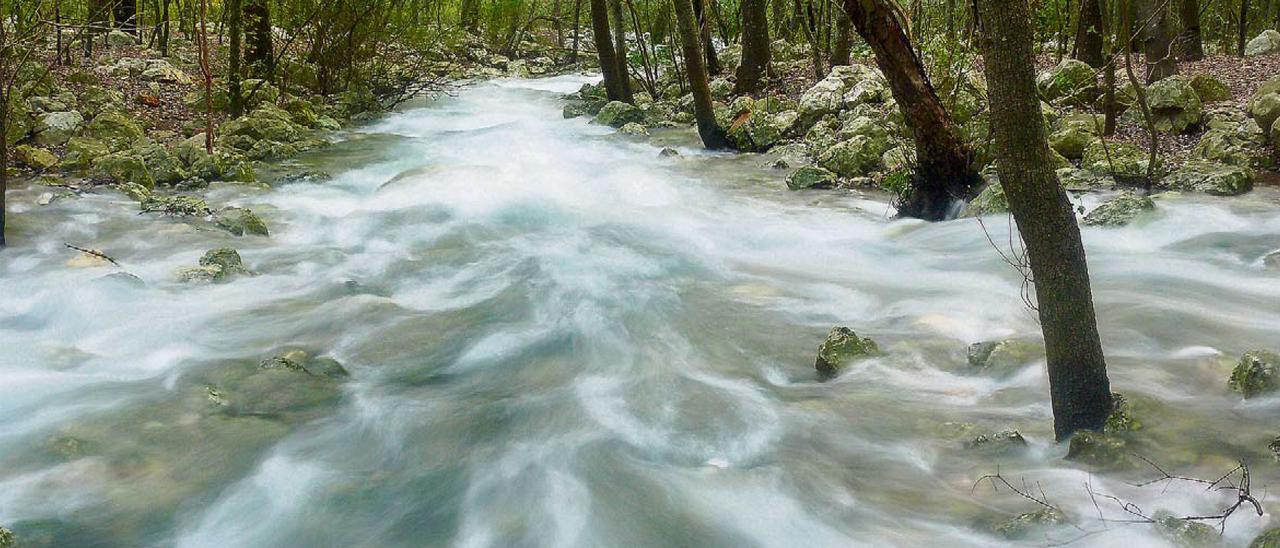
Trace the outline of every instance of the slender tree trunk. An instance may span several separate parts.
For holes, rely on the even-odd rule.
[[[946,219],[953,201],[968,199],[973,195],[979,179],[972,165],[972,153],[960,138],[954,122],[941,103],[895,14],[888,0],[844,0],[845,9],[858,32],[869,45],[913,136],[917,150],[917,168],[916,179],[909,194],[903,201],[899,210],[901,215],[933,220]]]
[[[702,49],[705,57],[705,66],[709,75],[714,76],[719,75],[723,70],[717,55],[711,33],[711,25],[706,4],[716,0],[693,0],[693,7],[696,17]]]
[[[243,13],[245,33],[245,64],[249,67],[250,73],[256,77],[268,80],[273,80],[275,71],[271,16],[268,0],[244,0]]]
[[[609,16],[612,27],[615,47],[614,52],[614,58],[617,65],[617,73],[619,77],[619,87],[622,95],[619,100],[629,103],[634,103],[634,97],[631,87],[631,80],[627,55],[626,40],[626,27],[621,5],[621,0],[608,0]]]
[[[209,0],[199,0],[199,28],[198,37],[200,52],[200,67],[204,80],[206,127],[206,152],[212,155],[214,140],[213,132],[212,81],[212,74],[209,56],[209,48],[207,32],[207,5]]]
[[[742,19],[742,59],[736,73],[735,94],[758,93],[764,86],[764,80],[770,69],[771,54],[768,28],[766,0],[743,0],[741,5]]]
[[[1248,17],[1250,4],[1250,0],[1240,0],[1239,23],[1238,28],[1237,47],[1238,55],[1242,57],[1244,56],[1248,35]]]
[[[1203,42],[1200,23],[1199,4],[1198,0],[1180,0],[1179,7],[1179,13],[1183,29],[1178,38],[1178,49],[1183,61],[1195,61],[1204,58]]]
[[[229,34],[228,63],[228,72],[227,77],[231,115],[234,119],[240,117],[244,111],[244,100],[241,87],[242,72],[241,67],[243,29],[242,24],[242,0],[226,0],[224,7],[228,12],[228,23],[227,27]]]
[[[678,32],[680,36],[682,56],[684,60],[694,100],[695,116],[700,137],[705,147],[711,149],[725,149],[728,145],[724,130],[716,123],[709,85],[709,77],[704,62],[697,20],[690,0],[673,0]]]
[[[836,38],[832,55],[830,65],[834,66],[851,64],[852,26],[848,18],[842,12],[836,15]]]
[[[612,101],[624,101],[625,93],[621,83],[622,75],[618,74],[618,66],[612,44],[608,13],[607,0],[590,0],[591,15],[593,36],[605,87],[608,99]]]
[[[4,111],[0,112],[0,250],[6,246],[5,238],[7,211],[6,199],[9,176],[9,149],[7,135],[9,118],[11,114],[7,97],[0,97],[4,102],[0,107]]]
[[[169,43],[171,36],[171,27],[170,8],[171,0],[161,0],[161,31],[159,39],[159,47],[162,56],[168,56],[169,52]]]
[[[978,0],[983,36],[981,40],[990,97],[992,130],[998,172],[1012,213],[1027,250],[1046,347],[1055,436],[1060,442],[1079,430],[1101,430],[1112,409],[1112,397],[1094,311],[1085,252],[1071,203],[1059,183],[1052,164],[1035,84],[1032,19],[1027,0]]]
[[[578,59],[580,44],[580,29],[581,7],[582,0],[575,0],[574,7],[573,36],[573,45],[570,59],[572,63],[577,63]]]
[[[1103,50],[1102,17],[1101,0],[1081,0],[1079,17],[1075,39],[1076,58],[1095,68],[1102,68],[1105,62]]]

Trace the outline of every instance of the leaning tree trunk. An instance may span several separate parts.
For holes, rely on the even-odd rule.
[[[615,59],[609,23],[607,0],[590,0],[590,6],[593,37],[608,99],[612,101],[619,101],[624,100],[624,92],[621,83],[621,77],[618,73],[618,63]]]
[[[1052,162],[1035,84],[1032,19],[1027,0],[977,0],[983,35],[981,39],[991,108],[990,116],[998,174],[1018,229],[1026,245],[1046,347],[1055,436],[1060,442],[1079,430],[1101,430],[1112,409],[1112,399],[1094,311],[1085,252],[1072,206],[1059,183]]]
[[[131,34],[137,35],[136,6],[136,0],[115,0],[112,9],[112,13],[115,20],[115,26],[122,31]]]
[[[770,69],[771,54],[768,27],[766,0],[743,0],[741,5],[742,19],[742,52],[741,63],[736,72],[735,94],[756,93],[762,89]]]
[[[272,81],[275,72],[271,17],[268,0],[244,0],[243,13],[245,33],[245,51],[244,56],[245,62],[253,76]]]
[[[1105,58],[1103,50],[1104,40],[1102,32],[1103,26],[1103,16],[1101,6],[1101,0],[1081,0],[1079,17],[1074,48],[1078,59],[1095,68],[1102,68],[1105,64]]]
[[[619,85],[622,95],[619,100],[629,103],[634,103],[634,96],[632,91],[626,45],[626,28],[621,5],[622,0],[609,0],[608,4],[610,21],[612,28],[615,47],[614,52],[614,58],[617,65],[616,71],[619,76]]]
[[[1200,22],[1199,5],[1198,0],[1180,0],[1179,13],[1183,29],[1177,38],[1180,60],[1187,61],[1194,61],[1203,59],[1204,55],[1203,42]]]
[[[723,70],[716,51],[712,37],[709,14],[706,3],[716,0],[693,0],[693,7],[696,17],[701,45],[705,58],[705,66],[708,74],[712,76],[719,75]]]
[[[945,219],[953,201],[971,198],[980,180],[972,165],[972,153],[960,138],[954,122],[941,103],[909,41],[888,0],[844,0],[845,9],[859,34],[868,43],[913,136],[917,151],[917,173],[909,195],[904,198],[899,209],[901,215],[933,220]]]
[[[709,84],[709,80],[702,50],[697,21],[690,0],[673,0],[678,32],[682,43],[681,49],[694,100],[694,107],[699,135],[705,147],[711,149],[722,149],[728,146],[724,130],[716,123]]]

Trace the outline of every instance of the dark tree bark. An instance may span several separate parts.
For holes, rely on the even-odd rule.
[[[848,18],[842,13],[836,13],[836,38],[830,62],[830,66],[851,65],[852,29],[852,25]]]
[[[271,15],[268,0],[244,0],[243,13],[245,33],[245,63],[254,76],[271,81],[275,73]]]
[[[1176,56],[1173,48],[1175,33],[1169,6],[1162,0],[1139,0],[1137,10],[1139,21],[1144,22],[1142,33],[1143,52],[1146,60],[1146,73],[1147,83],[1152,83],[1177,73]]]
[[[582,0],[575,0],[574,5],[574,9],[572,50],[570,60],[571,62],[576,64],[578,60],[581,33],[580,30],[581,6]]]
[[[112,8],[112,12],[115,26],[120,30],[137,36],[136,4],[136,0],[115,0]]]
[[[723,70],[718,57],[711,34],[710,22],[706,3],[716,0],[693,0],[693,7],[696,17],[702,49],[705,56],[705,67],[709,75],[714,76],[719,75]]]
[[[460,13],[460,23],[463,28],[471,32],[475,32],[479,28],[480,10],[480,0],[462,0],[459,7]]]
[[[618,64],[615,58],[611,36],[608,13],[607,0],[590,0],[591,18],[594,41],[608,99],[612,101],[624,101],[624,89],[621,85],[622,75],[618,74]]]
[[[3,111],[0,115],[0,250],[6,246],[5,236],[7,211],[6,198],[9,175],[9,149],[7,135],[10,112],[7,97],[1,97],[5,102],[0,107]]]
[[[207,22],[208,0],[199,0],[199,26],[198,33],[200,65],[201,71],[204,81],[206,129],[205,141],[207,153],[212,154],[214,145],[212,103],[212,70],[210,64],[210,55],[208,39]]]
[[[172,32],[171,27],[170,8],[171,0],[160,0],[161,4],[160,15],[161,13],[160,34],[158,41],[160,52],[162,56],[168,56],[169,52],[169,43]]]
[[[735,94],[756,93],[763,88],[765,79],[770,70],[771,55],[768,28],[766,0],[743,0],[741,5],[742,19],[742,60],[736,72]]]
[[[1204,55],[1198,0],[1180,0],[1179,7],[1179,14],[1183,30],[1178,36],[1178,50],[1180,54],[1180,60],[1187,61],[1194,61],[1202,59]]]
[[[616,70],[619,77],[619,87],[622,95],[619,100],[629,103],[634,103],[634,97],[631,87],[631,80],[626,45],[626,27],[621,4],[621,0],[608,0],[609,17],[612,28],[614,43],[614,58],[617,65]]]
[[[723,149],[729,147],[724,130],[716,123],[709,85],[709,78],[701,49],[701,42],[697,21],[690,0],[673,0],[678,32],[681,40],[681,50],[694,100],[695,116],[700,137],[705,147],[711,149]]]
[[[1103,48],[1103,18],[1101,6],[1101,0],[1081,0],[1080,9],[1074,47],[1077,59],[1095,68],[1102,68],[1105,64]]]
[[[227,76],[230,105],[230,113],[233,119],[240,117],[244,111],[244,100],[241,87],[242,72],[241,67],[243,29],[242,24],[242,0],[227,0],[224,5],[227,12],[227,28],[229,35],[228,60],[228,72]]]
[[[932,220],[945,219],[953,201],[972,198],[979,179],[972,165],[972,153],[960,138],[954,123],[940,101],[895,14],[887,0],[844,0],[845,9],[859,34],[873,50],[878,65],[886,78],[892,93],[913,135],[917,151],[917,174],[910,193],[899,206],[900,215]]]
[[[1026,245],[1046,347],[1055,436],[1060,442],[1079,430],[1101,430],[1112,409],[1112,399],[1094,311],[1085,252],[1072,206],[1058,181],[1052,163],[1035,84],[1032,19],[1027,0],[978,0],[982,48],[990,97],[992,129],[998,173],[1012,213]]]
[[[1238,55],[1242,57],[1244,56],[1248,35],[1248,17],[1250,4],[1250,0],[1240,0],[1239,22],[1238,29],[1237,45]]]

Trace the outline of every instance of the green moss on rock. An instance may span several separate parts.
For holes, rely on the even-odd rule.
[[[1083,224],[1090,226],[1115,227],[1129,224],[1143,214],[1155,210],[1155,203],[1151,198],[1139,195],[1130,191],[1126,191],[1099,206],[1084,217]]]
[[[1274,392],[1279,384],[1278,377],[1280,365],[1280,355],[1262,350],[1252,350],[1243,354],[1240,360],[1233,370],[1227,385],[1234,391],[1241,393],[1246,399]]]
[[[853,330],[847,327],[839,326],[832,329],[825,340],[819,347],[815,366],[820,375],[826,378],[834,377],[849,363],[859,358],[880,354],[879,346],[870,338],[859,337]]]

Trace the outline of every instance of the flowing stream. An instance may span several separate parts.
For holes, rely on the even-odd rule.
[[[1067,446],[1054,444],[1043,361],[1004,375],[975,372],[966,362],[966,346],[976,341],[1038,334],[1038,325],[1021,298],[1022,278],[992,246],[1009,248],[1007,219],[935,223],[892,219],[886,197],[836,192],[788,192],[766,157],[701,152],[690,129],[666,130],[643,142],[560,114],[559,94],[576,90],[586,77],[486,82],[403,110],[296,161],[332,177],[263,189],[225,184],[210,192],[210,204],[249,206],[266,218],[273,236],[242,238],[172,219],[138,216],[134,202],[108,191],[37,207],[38,187],[12,191],[13,246],[0,255],[0,519],[36,546],[917,546],[939,539],[958,546],[1000,545],[991,528],[1036,504],[975,480],[997,470],[1061,506],[1076,523],[1030,536],[1031,544],[1165,546],[1156,526],[1099,521],[1089,489],[1139,504],[1147,513],[1213,514],[1235,499],[1183,483],[1134,488],[1151,470],[1101,474],[1062,459]],[[1267,516],[1241,511],[1227,522],[1224,544],[1241,545],[1269,524],[1280,472],[1266,444],[1280,432],[1280,397],[1243,401],[1225,387],[1231,367],[1243,350],[1280,347],[1280,274],[1260,259],[1280,247],[1280,190],[1265,186],[1244,197],[1173,196],[1160,199],[1160,216],[1134,227],[1084,230],[1112,386],[1132,399],[1144,427],[1140,452],[1179,474],[1215,478],[1246,458]],[[339,360],[351,378],[329,384],[237,385],[262,360],[291,347]],[[877,339],[885,355],[858,362],[833,381],[819,382],[812,365],[817,347],[834,324]],[[236,246],[254,275],[215,285],[181,284],[171,274],[216,246]],[[993,454],[964,448],[963,440],[1012,427],[1028,438],[1028,450]],[[102,249],[142,282],[111,275],[113,266],[74,267],[64,242]],[[219,413],[220,398],[276,412]],[[659,157],[663,145],[677,147],[681,157]],[[1108,498],[1106,516],[1125,517]]]

